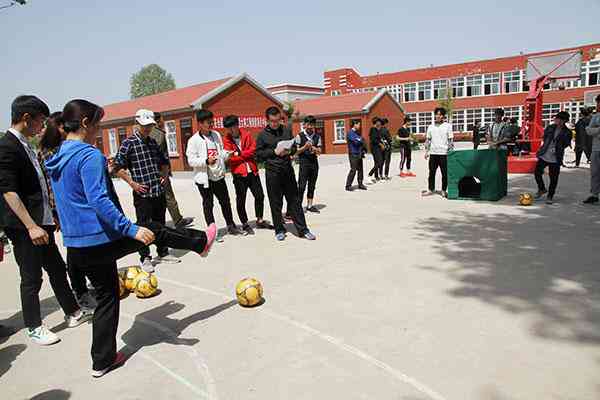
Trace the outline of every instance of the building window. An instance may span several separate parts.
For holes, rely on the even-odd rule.
[[[488,74],[484,75],[484,95],[494,95],[500,93],[500,73],[494,73],[492,74]]]
[[[113,156],[117,153],[118,149],[117,136],[116,131],[114,128],[108,130],[109,148],[109,152],[111,156]]]
[[[177,130],[176,121],[165,121],[165,130],[166,142],[169,156],[178,156],[177,137]]]
[[[486,126],[487,127],[491,125],[495,120],[495,108],[486,108],[484,109],[483,110],[483,115],[482,126]]]
[[[118,128],[118,132],[119,144],[120,146],[127,137],[126,127],[125,129],[125,127],[122,127]]]
[[[457,110],[452,112],[451,122],[452,124],[453,132],[464,132],[465,130],[465,110]]]
[[[477,108],[479,109],[467,109],[466,112],[466,122],[467,130],[471,131],[476,121],[482,122],[482,109]]]
[[[482,77],[481,75],[478,75],[474,76],[470,76],[466,77],[466,96],[469,97],[476,96],[480,96],[482,93]]]
[[[413,134],[417,133],[417,114],[415,113],[409,113],[405,115],[410,119],[410,122],[407,129],[408,129],[411,134]]]
[[[425,100],[431,100],[432,96],[431,91],[432,84],[431,86],[431,81],[428,81],[424,82],[419,82],[418,85],[418,100],[422,101]]]
[[[505,117],[509,119],[516,118],[517,120],[517,124],[521,126],[521,106],[513,106],[511,107],[504,107]]]
[[[584,103],[585,102],[582,101],[578,102],[572,102],[564,103],[564,110],[568,112],[569,112],[571,121],[574,123],[578,121],[581,117],[581,111],[584,107]]]
[[[588,77],[587,85],[590,86],[599,85],[600,83],[600,60],[592,60],[587,63],[587,79]]]
[[[417,132],[423,134],[427,132],[427,128],[433,123],[433,113],[431,112],[420,112],[422,113],[418,113],[416,122],[418,123],[417,128]]]
[[[417,100],[417,87],[416,83],[406,83],[408,84],[404,84],[404,101],[407,102],[412,102]]]
[[[542,110],[542,121],[544,128],[551,124],[553,121],[554,117],[560,110],[560,105],[559,103],[555,103],[553,104],[544,104]]]
[[[455,78],[451,79],[452,95],[454,97],[463,97],[464,95],[465,84],[465,80],[464,76],[459,78]]]
[[[345,143],[346,141],[346,137],[345,120],[335,120],[334,123],[335,132],[334,143]]]
[[[511,93],[520,92],[522,88],[521,83],[521,70],[518,71],[506,72],[503,74],[504,80],[504,93]]]
[[[447,98],[448,82],[447,80],[434,80],[433,83],[433,95],[434,99],[443,99]]]

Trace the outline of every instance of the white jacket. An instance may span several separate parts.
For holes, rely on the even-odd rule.
[[[212,131],[204,137],[197,132],[189,139],[187,146],[186,155],[189,165],[193,168],[194,176],[194,182],[204,187],[208,187],[209,181],[218,181],[224,178],[226,170],[225,163],[229,157],[229,153],[225,152],[220,134],[216,131]],[[217,162],[210,166],[207,164],[208,154],[207,140],[214,142],[217,148],[218,156]]]

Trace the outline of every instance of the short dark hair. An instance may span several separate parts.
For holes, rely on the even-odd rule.
[[[199,122],[203,122],[210,119],[213,119],[214,117],[213,113],[211,111],[203,109],[201,109],[196,112],[196,120]]]
[[[59,127],[64,124],[62,117],[62,112],[53,112],[49,117],[46,123],[46,127],[41,137],[39,145],[42,150],[49,150],[57,148],[63,140],[62,136],[60,132]]]
[[[497,116],[504,116],[505,113],[503,109],[501,108],[496,108],[494,111],[494,115]]]
[[[584,116],[589,116],[591,112],[591,110],[589,108],[585,107],[581,109],[581,116],[586,117]]]
[[[356,125],[361,123],[361,120],[359,119],[352,119],[350,122],[351,129],[352,128],[356,126]]]
[[[275,106],[270,106],[272,107],[267,108],[265,112],[266,119],[267,118],[270,116],[280,115],[281,113],[281,112],[279,108]]]
[[[93,125],[100,122],[104,116],[104,112],[103,108],[93,103],[83,99],[77,99],[69,101],[64,107],[62,114],[63,123],[65,132],[76,132],[81,128],[81,124],[84,119],[88,119],[88,125]]]
[[[411,122],[411,118],[409,116],[405,116],[404,119],[404,123],[406,123]]]
[[[568,112],[564,111],[561,111],[557,113],[555,117],[562,120],[562,121],[567,122],[570,120],[570,115]]]
[[[235,126],[239,126],[239,120],[238,116],[234,115],[229,115],[225,117],[223,121],[223,126],[226,128],[230,128]]]
[[[314,116],[310,115],[309,115],[305,117],[303,121],[306,124],[312,124],[312,125],[316,124],[316,118]]]
[[[154,112],[154,118],[155,120],[159,120],[162,119],[162,116],[160,112]]]
[[[379,117],[375,117],[372,119],[372,123],[373,125],[377,124],[377,122],[383,123],[382,122],[382,121]]]
[[[446,116],[447,112],[445,108],[443,107],[436,107],[434,110],[434,114],[435,116],[438,112],[442,114],[440,115]]]
[[[29,114],[33,118],[37,118],[39,115],[43,115],[47,117],[50,115],[50,111],[47,105],[41,100],[35,96],[31,95],[22,95],[14,99],[11,105],[11,121],[13,125],[20,122],[25,114]]]
[[[386,118],[382,118],[381,121],[383,125],[385,125],[389,123],[389,120]]]

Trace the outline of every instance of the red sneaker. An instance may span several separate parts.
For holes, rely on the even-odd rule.
[[[406,175],[406,176],[411,177],[416,177],[416,173],[415,175],[414,173],[409,171]]]
[[[214,223],[210,225],[206,231],[207,241],[206,245],[203,251],[200,255],[202,256],[200,257],[207,257],[208,254],[216,238],[217,234],[217,227],[215,223]]]
[[[103,376],[109,372],[121,366],[125,363],[127,359],[126,355],[120,352],[117,352],[116,355],[114,362],[108,367],[102,370],[93,370],[92,373],[92,377],[95,378],[99,378]]]
[[[398,175],[401,177],[405,177],[408,175],[406,174],[403,172],[402,172]]]

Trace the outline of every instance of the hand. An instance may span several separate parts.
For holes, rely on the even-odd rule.
[[[239,157],[240,155],[238,151],[235,151],[233,154],[234,156]]]
[[[33,226],[33,227],[28,230],[29,235],[34,245],[38,246],[43,245],[45,245],[49,243],[49,236],[47,232],[42,228],[36,225]]]
[[[131,185],[130,185],[134,192],[138,194],[144,194],[148,192],[148,188],[146,185],[142,185],[132,181]]]
[[[217,157],[213,156],[209,156],[208,159],[208,164],[211,165],[215,164],[217,160]]]
[[[426,161],[429,157],[429,153],[427,152],[425,152],[424,157]]]
[[[146,245],[148,245],[155,241],[155,236],[153,232],[148,229],[144,227],[139,227],[138,231],[135,236],[135,240],[136,240],[143,243]]]

